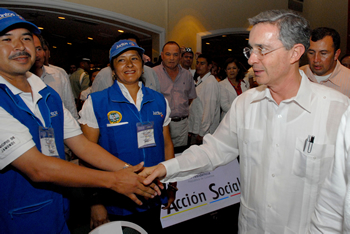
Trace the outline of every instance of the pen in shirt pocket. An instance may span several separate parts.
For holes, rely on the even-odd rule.
[[[312,151],[313,146],[314,142],[315,136],[313,136],[309,135],[307,139],[305,140],[303,152],[311,153]]]

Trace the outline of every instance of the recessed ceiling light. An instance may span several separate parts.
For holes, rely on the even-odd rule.
[[[88,37],[89,40],[93,40],[93,38],[92,37]]]
[[[66,18],[64,17],[58,17],[58,19],[64,20]]]
[[[67,43],[68,45],[72,45],[72,43],[68,42]]]
[[[117,32],[124,33],[124,31],[122,30],[117,30],[119,31]]]
[[[210,45],[210,43],[208,42],[205,44]]]
[[[37,27],[41,30],[45,29],[42,27],[41,27]]]
[[[56,46],[52,46],[52,48],[56,49],[57,47]]]
[[[232,51],[232,49],[228,49],[228,51]]]

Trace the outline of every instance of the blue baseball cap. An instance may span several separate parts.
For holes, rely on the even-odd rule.
[[[2,33],[7,29],[12,26],[18,24],[18,28],[22,27],[26,28],[32,32],[32,33],[39,34],[41,33],[40,29],[34,24],[25,20],[25,19],[16,13],[7,9],[3,8],[0,8],[0,33]]]
[[[117,56],[121,54],[123,52],[127,50],[131,50],[132,49],[137,50],[141,57],[142,57],[143,54],[145,50],[137,45],[135,42],[128,40],[121,40],[112,45],[110,52],[109,59],[111,63],[112,61],[112,59]]]

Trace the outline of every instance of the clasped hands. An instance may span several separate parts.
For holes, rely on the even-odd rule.
[[[119,193],[123,194],[128,197],[132,200],[139,205],[143,205],[136,195],[142,196],[146,198],[153,198],[161,193],[160,189],[164,189],[163,184],[159,180],[164,178],[166,174],[166,170],[164,166],[160,164],[156,166],[147,168],[143,167],[144,163],[142,161],[140,164],[123,169],[116,172],[117,184],[114,190]]]

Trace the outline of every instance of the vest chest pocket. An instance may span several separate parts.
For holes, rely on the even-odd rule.
[[[312,184],[319,184],[323,183],[324,179],[328,174],[334,157],[335,145],[319,144],[314,143],[312,149],[310,153],[304,151],[304,147],[305,139],[298,138],[296,142],[296,147],[294,155],[293,164],[293,168],[292,173],[297,176],[305,179],[307,183]]]

